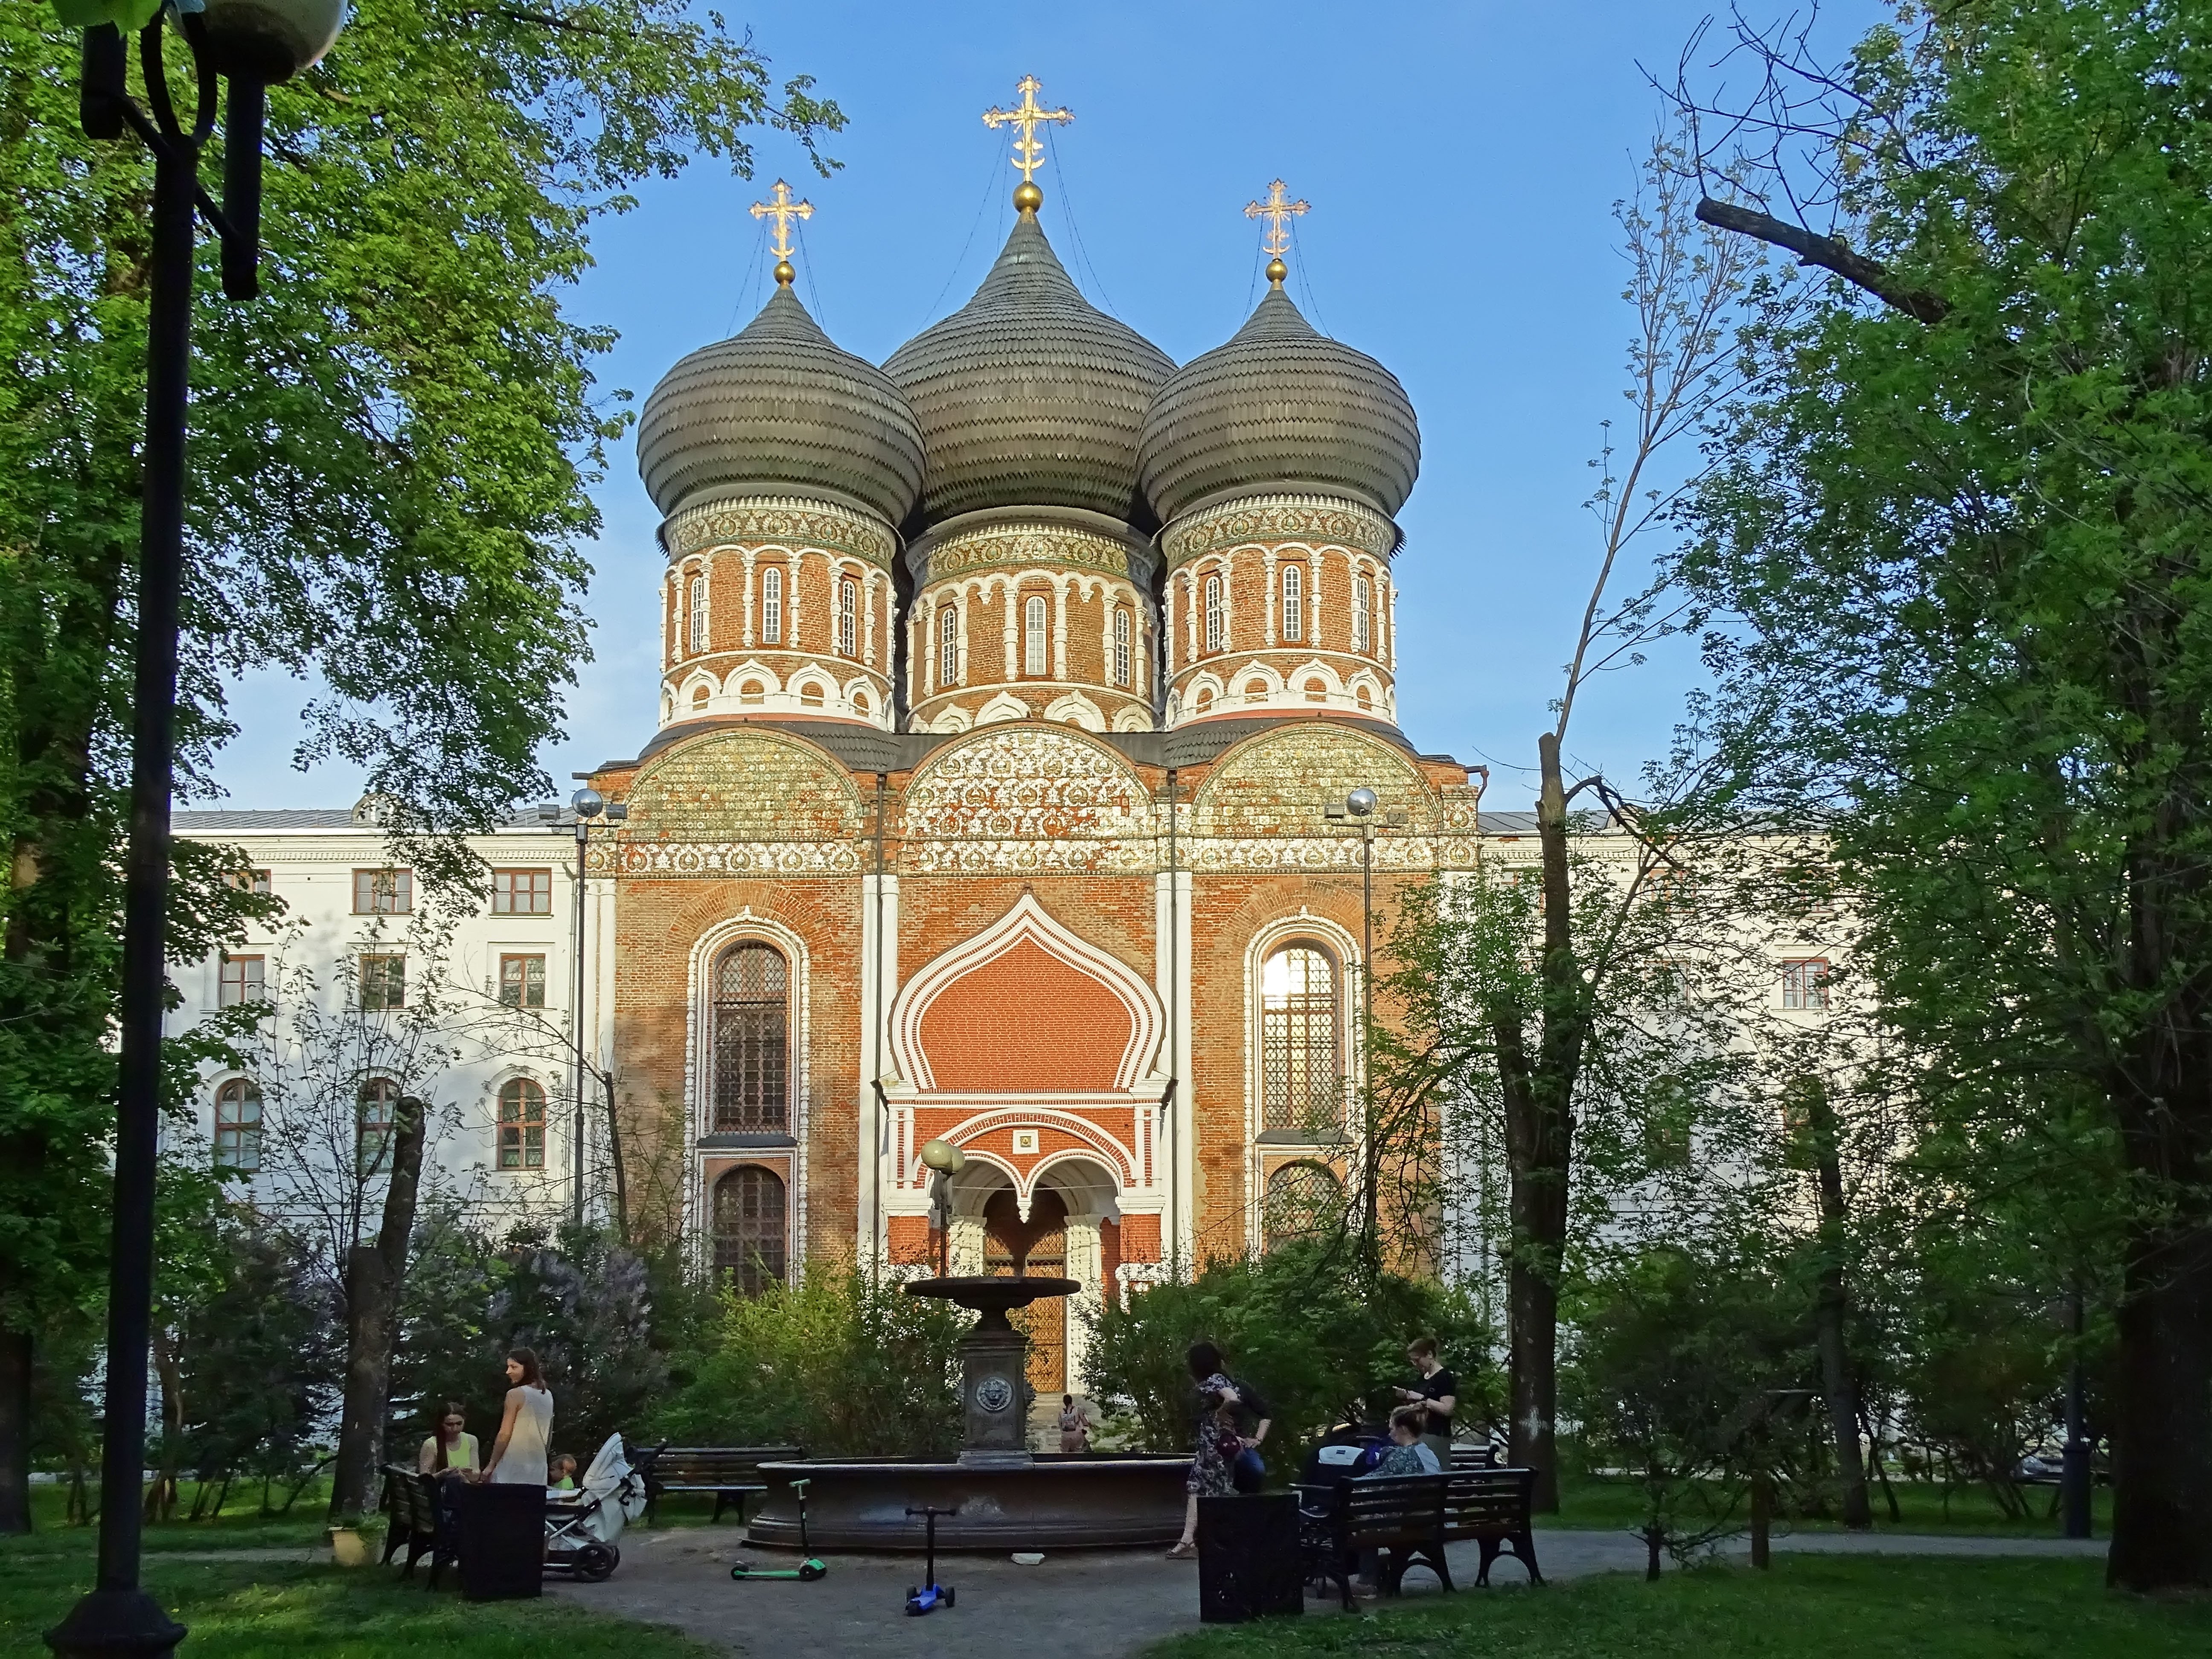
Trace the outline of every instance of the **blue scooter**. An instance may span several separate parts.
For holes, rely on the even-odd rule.
[[[910,1517],[919,1514],[926,1518],[926,1577],[924,1584],[918,1589],[910,1587],[905,1602],[905,1612],[911,1616],[925,1615],[940,1607],[950,1608],[956,1605],[953,1588],[937,1584],[934,1570],[934,1525],[939,1516],[956,1516],[959,1510],[925,1506],[921,1508],[908,1507],[905,1513]]]
[[[794,1568],[762,1568],[749,1561],[739,1561],[731,1568],[731,1577],[738,1581],[778,1580],[818,1581],[827,1575],[826,1563],[811,1555],[807,1535],[805,1489],[810,1481],[804,1479],[790,1481],[799,1502],[801,1559]]]

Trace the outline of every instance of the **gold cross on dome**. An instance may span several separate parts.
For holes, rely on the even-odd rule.
[[[793,204],[787,182],[779,179],[772,188],[772,202],[752,204],[750,212],[757,219],[774,219],[775,224],[772,250],[778,257],[778,281],[788,283],[789,277],[783,275],[793,250],[789,238],[792,220],[808,221],[814,211],[811,203],[803,200]]]
[[[993,107],[981,116],[986,126],[994,130],[1008,125],[1018,130],[1012,164],[1022,171],[1024,184],[1031,184],[1033,173],[1042,165],[1042,147],[1034,136],[1038,125],[1069,125],[1074,118],[1069,108],[1046,111],[1036,103],[1036,96],[1042,84],[1033,75],[1026,75],[1018,83],[1017,91],[1021,96],[1022,103],[1012,111]]]
[[[1263,240],[1263,251],[1277,260],[1289,249],[1288,222],[1291,218],[1305,215],[1310,210],[1310,204],[1303,199],[1292,202],[1286,199],[1286,184],[1279,178],[1269,185],[1267,200],[1249,202],[1245,210],[1247,218],[1267,220],[1269,228]]]

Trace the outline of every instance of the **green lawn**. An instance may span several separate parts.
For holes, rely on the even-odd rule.
[[[1893,1523],[1880,1486],[1872,1494],[1876,1532],[1980,1534],[2050,1537],[2060,1535],[2057,1520],[2048,1516],[2050,1490],[2040,1488],[2031,1491],[2032,1513],[2024,1520],[2007,1519],[1984,1488],[1962,1486],[1952,1489],[1947,1500],[1943,1489],[1933,1483],[1893,1481],[1900,1518]],[[1563,1477],[1560,1513],[1540,1518],[1540,1525],[1580,1529],[1632,1530],[1641,1523],[1641,1494],[1632,1481],[1584,1475]],[[2094,1523],[2097,1536],[2108,1536],[2111,1514],[2111,1489],[2100,1486],[2094,1494]],[[1778,1528],[1799,1530],[1841,1530],[1834,1520],[1799,1520],[1778,1517]]]
[[[1310,1601],[1306,1615],[1182,1636],[1147,1650],[1148,1659],[1267,1659],[1278,1655],[1358,1654],[1364,1659],[1806,1659],[1806,1656],[1863,1654],[1920,1659],[2200,1659],[2212,1650],[2212,1603],[2151,1603],[2104,1590],[2101,1563],[2075,1559],[1778,1557],[1770,1573],[1726,1566],[1668,1574],[1655,1584],[1632,1576],[1603,1576],[1534,1589],[1467,1590],[1357,1617]]]

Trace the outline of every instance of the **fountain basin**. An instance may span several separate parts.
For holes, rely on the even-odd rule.
[[[764,1463],[759,1473],[770,1488],[746,1534],[750,1545],[799,1549],[799,1510],[791,1480],[807,1480],[807,1541],[813,1549],[919,1553],[924,1547],[924,1522],[905,1510],[926,1505],[960,1510],[936,1523],[939,1551],[1012,1551],[1165,1546],[1180,1538],[1189,1459],[1141,1454],[1038,1454],[1024,1466],[997,1467],[888,1458]]]

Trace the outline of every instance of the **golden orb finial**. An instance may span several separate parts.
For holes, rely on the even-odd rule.
[[[1012,198],[1013,204],[1019,211],[1027,214],[1034,214],[1041,205],[1043,197],[1042,190],[1031,180],[1024,179],[1014,191]]]
[[[1280,287],[1287,277],[1288,270],[1286,264],[1279,257],[1271,259],[1265,269],[1266,276],[1272,286]]]
[[[773,269],[774,278],[779,286],[789,287],[795,279],[795,268],[788,259],[781,259]]]

